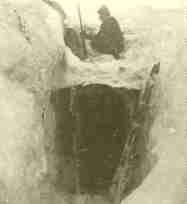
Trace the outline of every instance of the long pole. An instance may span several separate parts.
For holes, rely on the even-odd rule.
[[[84,33],[84,28],[82,18],[80,6],[80,4],[78,4],[77,8],[79,20],[81,33]],[[84,58],[86,59],[88,56],[87,50],[86,47],[86,42],[84,36],[81,35],[81,38],[83,49]]]

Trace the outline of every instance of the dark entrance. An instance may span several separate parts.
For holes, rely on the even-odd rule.
[[[93,84],[83,87],[76,87],[76,110],[79,116],[79,132],[77,135],[77,146],[78,152],[77,156],[80,164],[78,171],[80,182],[81,191],[94,193],[108,190],[111,184],[113,176],[119,162],[120,156],[125,143],[130,126],[131,118],[135,109],[138,98],[139,92],[134,90],[129,90],[122,88],[114,88],[104,85]],[[56,149],[59,160],[63,157],[69,165],[67,172],[74,174],[74,161],[75,157],[74,152],[74,145],[73,138],[76,133],[76,121],[73,113],[72,112],[72,95],[70,87],[52,92],[52,103],[54,106],[56,118]],[[63,185],[63,177],[67,180],[68,174],[65,175],[65,169],[62,164],[58,170],[58,179],[59,187],[75,190],[72,186],[75,186],[74,179],[72,175],[68,182],[66,182],[66,186]]]

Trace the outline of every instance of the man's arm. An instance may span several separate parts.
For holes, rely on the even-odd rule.
[[[95,34],[92,32],[91,32],[84,30],[84,31],[80,33],[85,39],[92,40],[94,38]]]

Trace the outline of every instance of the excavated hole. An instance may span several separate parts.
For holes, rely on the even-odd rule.
[[[77,173],[75,165],[78,157],[79,163],[78,173],[80,188],[80,192],[91,193],[99,193],[108,191],[112,184],[112,179],[119,163],[121,154],[129,132],[132,122],[131,118],[136,108],[138,101],[140,92],[136,90],[129,90],[125,88],[113,88],[106,85],[93,84],[86,86],[77,86],[74,90],[74,97],[72,97],[72,88],[67,88],[61,89],[51,92],[52,103],[55,113],[56,122],[55,139],[55,148],[58,162],[57,169],[57,176],[55,184],[58,190],[72,193],[76,193],[76,179]],[[135,159],[135,173],[127,191],[130,191],[142,181],[138,181],[141,176],[137,169],[139,165]],[[137,142],[138,149],[145,148],[144,142]],[[75,146],[75,137],[77,138],[76,147]]]

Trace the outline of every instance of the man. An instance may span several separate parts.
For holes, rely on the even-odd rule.
[[[124,43],[123,34],[120,28],[119,24],[115,18],[111,16],[111,15],[107,7],[106,6],[102,6],[98,11],[99,17],[102,23],[99,32],[95,35],[91,35],[84,33],[83,32],[84,37],[90,40],[91,40],[91,44],[92,48],[99,52],[103,54],[109,54],[113,55],[116,59],[119,59],[120,57],[120,53],[123,51],[124,47]]]

